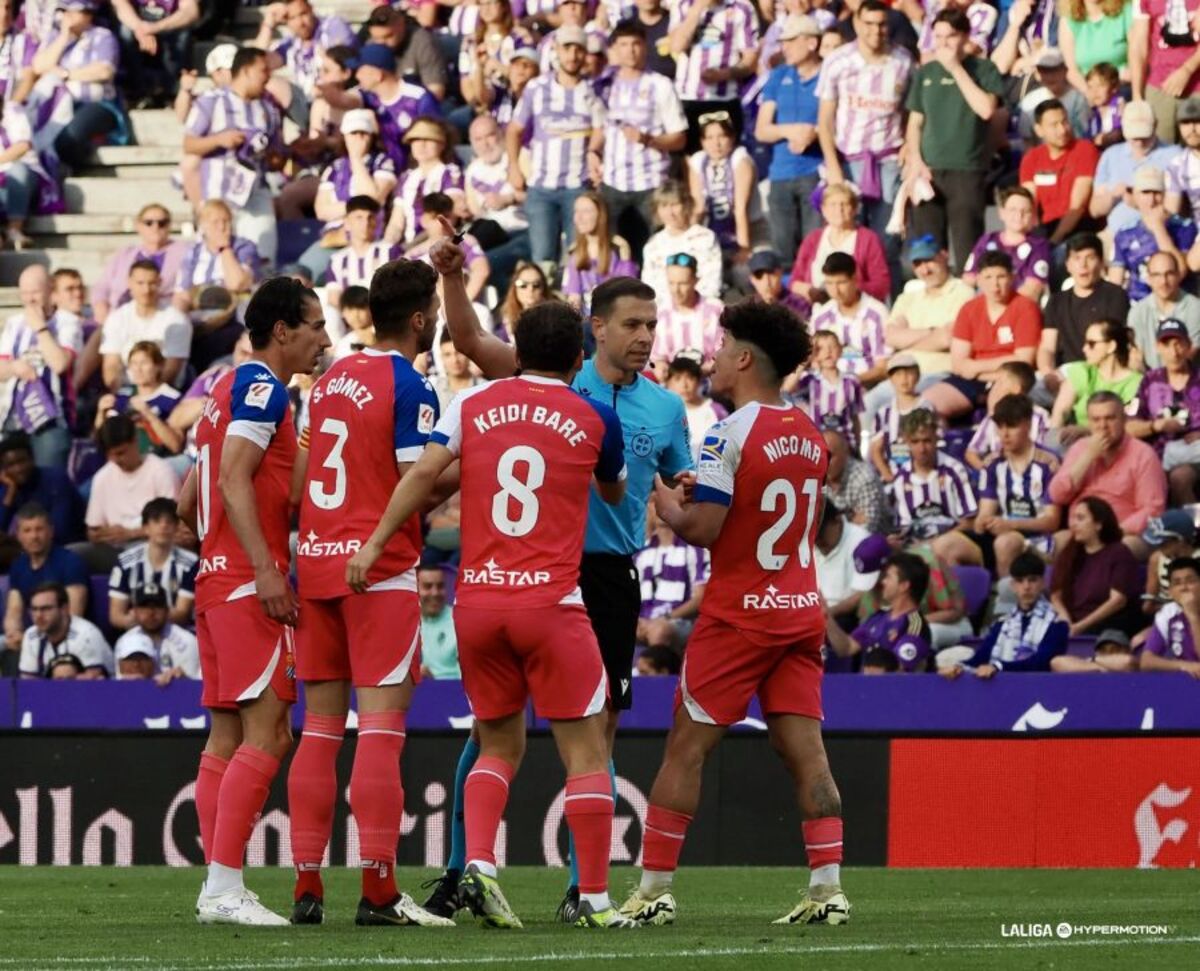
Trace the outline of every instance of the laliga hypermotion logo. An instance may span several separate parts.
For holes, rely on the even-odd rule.
[[[641,864],[641,837],[649,801],[636,785],[619,775],[616,779],[617,799],[613,818],[610,857],[611,863]],[[559,791],[547,811],[543,826],[543,852],[547,866],[564,866],[566,861],[560,847],[559,837],[566,826],[565,806],[566,792],[565,788]],[[623,801],[631,812],[621,812]]]
[[[750,610],[779,610],[794,609],[820,606],[820,601],[818,593],[803,593],[793,594],[781,593],[773,584],[768,586],[762,594],[751,593],[743,595],[743,609]]]

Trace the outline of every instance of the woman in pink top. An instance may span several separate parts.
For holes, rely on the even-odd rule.
[[[793,265],[790,286],[792,291],[813,304],[824,302],[820,269],[829,253],[839,251],[852,255],[858,267],[860,289],[881,301],[886,301],[890,298],[891,278],[882,242],[875,232],[857,224],[859,199],[850,187],[843,183],[825,187],[821,204],[821,213],[827,224],[824,228],[812,231],[803,239]]]

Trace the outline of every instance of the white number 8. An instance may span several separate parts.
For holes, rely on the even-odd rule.
[[[492,516],[496,528],[511,538],[525,536],[536,527],[540,507],[536,491],[545,481],[546,463],[540,452],[530,446],[519,445],[508,449],[500,458],[497,468],[497,481],[502,489],[493,497]],[[514,467],[520,461],[527,465],[526,480],[522,481],[516,477]],[[520,516],[515,520],[509,516],[509,502],[510,498],[520,505]]]

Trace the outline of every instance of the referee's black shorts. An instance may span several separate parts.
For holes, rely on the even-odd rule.
[[[602,659],[609,681],[611,706],[617,710],[628,710],[632,703],[632,675],[637,627],[641,604],[640,587],[632,555],[585,553],[581,560],[580,585],[583,601],[597,638]]]

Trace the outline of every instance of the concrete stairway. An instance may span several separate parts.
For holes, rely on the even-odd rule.
[[[20,305],[15,285],[22,268],[39,262],[53,270],[67,267],[79,270],[89,285],[98,279],[111,253],[135,240],[134,216],[148,202],[160,203],[171,211],[176,233],[192,218],[181,192],[169,181],[180,157],[183,132],[171,109],[131,112],[136,144],[125,147],[107,146],[99,149],[93,164],[65,181],[66,214],[31,218],[27,227],[39,247],[24,252],[0,251],[0,321]],[[316,0],[314,6],[321,15],[335,13],[354,24],[364,22],[373,7],[369,0]],[[243,40],[253,37],[261,17],[260,7],[238,7],[233,34]]]

